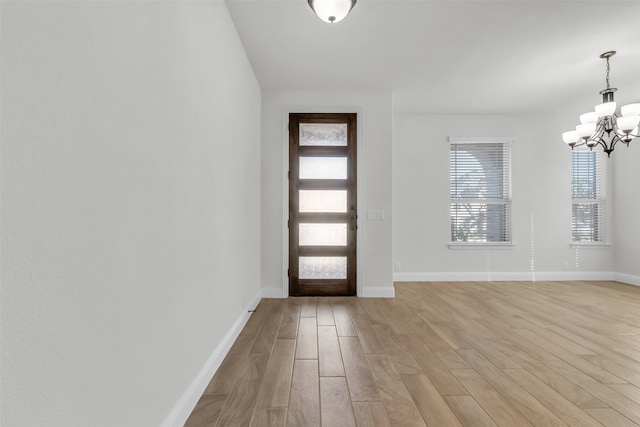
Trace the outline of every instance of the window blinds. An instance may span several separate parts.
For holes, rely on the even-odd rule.
[[[487,242],[506,243],[511,242],[511,187],[510,142],[479,142],[467,141],[461,142],[453,141],[450,147],[450,184],[451,241],[481,243]]]
[[[606,202],[606,163],[605,152],[598,150],[591,151],[587,149],[573,149],[572,154],[572,180],[571,184],[572,200],[572,241],[577,242],[606,242],[606,224],[605,220]]]

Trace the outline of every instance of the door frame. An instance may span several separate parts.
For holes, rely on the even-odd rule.
[[[289,165],[289,133],[288,126],[290,113],[357,113],[356,126],[356,147],[357,151],[356,158],[356,171],[357,181],[356,185],[357,197],[356,203],[358,212],[363,212],[362,208],[365,204],[362,189],[363,164],[362,160],[364,153],[362,139],[362,107],[284,107],[282,117],[282,157],[283,161],[282,176],[282,193],[283,197],[282,212],[282,279],[282,293],[280,297],[289,298],[289,279],[288,275],[289,261],[289,231],[287,223],[289,219],[289,181],[288,177]],[[357,219],[358,230],[356,237],[356,295],[362,295],[362,267],[363,263],[362,236],[365,231],[364,223]]]

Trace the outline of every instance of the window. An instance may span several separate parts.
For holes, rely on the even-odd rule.
[[[606,242],[606,224],[605,220],[606,200],[606,160],[604,151],[591,151],[587,149],[576,148],[572,152],[572,181],[571,185],[572,197],[572,242],[577,243],[585,243]]]
[[[450,138],[450,188],[451,242],[456,243],[497,244],[511,243],[511,192],[510,141],[495,139],[470,139]]]

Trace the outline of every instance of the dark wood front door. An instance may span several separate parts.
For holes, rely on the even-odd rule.
[[[356,154],[356,131],[357,115],[353,113],[316,113],[312,114],[292,113],[289,118],[289,293],[293,296],[310,296],[329,295],[333,296],[356,295],[356,237],[357,233]]]

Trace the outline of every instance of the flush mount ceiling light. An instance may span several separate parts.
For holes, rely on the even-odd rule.
[[[343,20],[356,3],[357,0],[308,0],[308,3],[317,16],[322,20],[328,23],[335,23]]]
[[[603,102],[595,106],[595,111],[588,112],[580,115],[580,125],[576,126],[576,129],[562,134],[563,139],[572,149],[577,146],[585,145],[591,149],[600,144],[609,157],[615,146],[620,141],[628,146],[629,142],[638,136],[638,126],[640,122],[640,103],[629,104],[621,107],[621,114],[616,113],[616,103],[614,99],[614,92],[618,90],[609,86],[609,58],[616,54],[616,51],[609,51],[600,55],[600,58],[606,59],[606,89],[599,92],[603,97]]]

